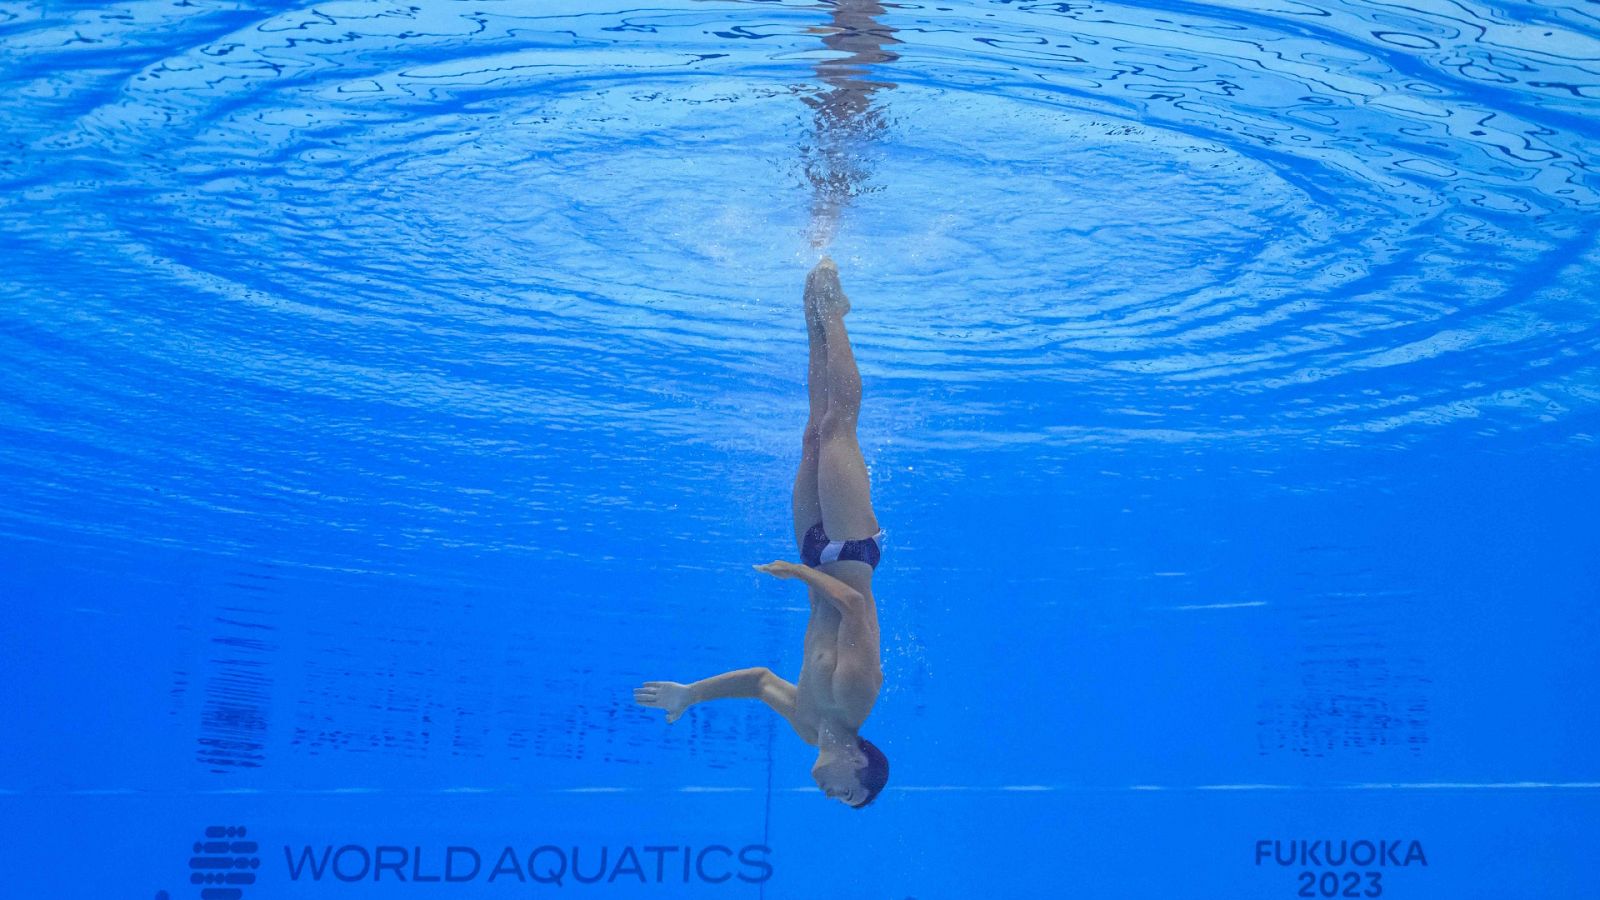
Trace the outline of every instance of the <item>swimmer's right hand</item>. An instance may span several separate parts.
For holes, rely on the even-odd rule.
[[[648,681],[634,689],[634,699],[637,704],[646,707],[664,709],[668,723],[675,722],[693,702],[689,686],[669,681]]]
[[[800,577],[803,571],[803,567],[791,562],[783,561],[775,561],[770,563],[752,566],[757,570],[781,579],[791,579]]]

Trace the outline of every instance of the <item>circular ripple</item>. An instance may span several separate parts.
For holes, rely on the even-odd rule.
[[[1497,14],[1294,5],[1268,15],[1246,6],[775,7],[767,3],[513,16],[494,3],[430,3],[389,9],[336,4],[272,15],[138,6],[127,17],[12,11],[4,74],[20,100],[0,113],[12,141],[0,164],[0,220],[20,261],[7,275],[7,374],[31,390],[4,398],[14,442],[2,461],[15,476],[68,466],[110,474],[87,500],[128,510],[94,527],[119,531],[181,500],[208,510],[281,505],[287,529],[355,484],[405,516],[393,546],[432,545],[436,522],[488,517],[514,525],[619,524],[642,490],[623,485],[617,511],[569,524],[558,499],[578,484],[532,465],[582,452],[625,457],[623,435],[696,441],[763,455],[787,452],[799,417],[799,279],[816,254],[814,211],[830,202],[842,210],[830,250],[841,260],[876,415],[874,440],[915,450],[1198,440],[1265,446],[1425,439],[1433,425],[1492,431],[1580,421],[1596,400],[1595,247],[1596,39],[1591,22],[1554,9],[1517,23]],[[36,476],[20,517],[49,522],[67,490]],[[328,524],[360,534],[381,515],[353,504]],[[515,506],[462,499],[456,492],[533,499]],[[160,488],[164,498],[129,499],[127,483]],[[316,446],[286,468],[283,448]]]

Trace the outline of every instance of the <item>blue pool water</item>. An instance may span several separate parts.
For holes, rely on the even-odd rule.
[[[166,898],[612,897],[1592,898],[1600,823],[1600,569],[1594,513],[1600,490],[1600,13],[1586,2],[865,3],[410,0],[404,3],[51,2],[0,1],[0,728],[0,897]],[[801,283],[825,248],[841,267],[866,394],[860,434],[888,544],[876,581],[886,683],[865,731],[892,759],[889,790],[863,813],[827,801],[810,782],[811,750],[756,702],[701,706],[673,725],[630,702],[633,685],[761,664],[794,678],[807,611],[803,591],[749,569],[794,554],[787,502],[805,411]]]

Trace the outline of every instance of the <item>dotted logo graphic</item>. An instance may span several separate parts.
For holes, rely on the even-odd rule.
[[[244,887],[255,883],[260,860],[256,854],[258,846],[254,840],[245,840],[247,829],[242,826],[210,826],[205,829],[204,840],[193,843],[193,856],[189,859],[190,884],[203,885],[198,900],[242,900]]]

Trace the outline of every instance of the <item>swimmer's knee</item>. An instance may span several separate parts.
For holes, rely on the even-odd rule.
[[[822,418],[819,428],[819,436],[822,441],[829,441],[839,437],[854,437],[856,428],[856,416],[831,408]]]
[[[807,422],[802,435],[802,446],[803,454],[812,455],[819,450],[822,437],[822,427],[820,421],[813,420]]]

